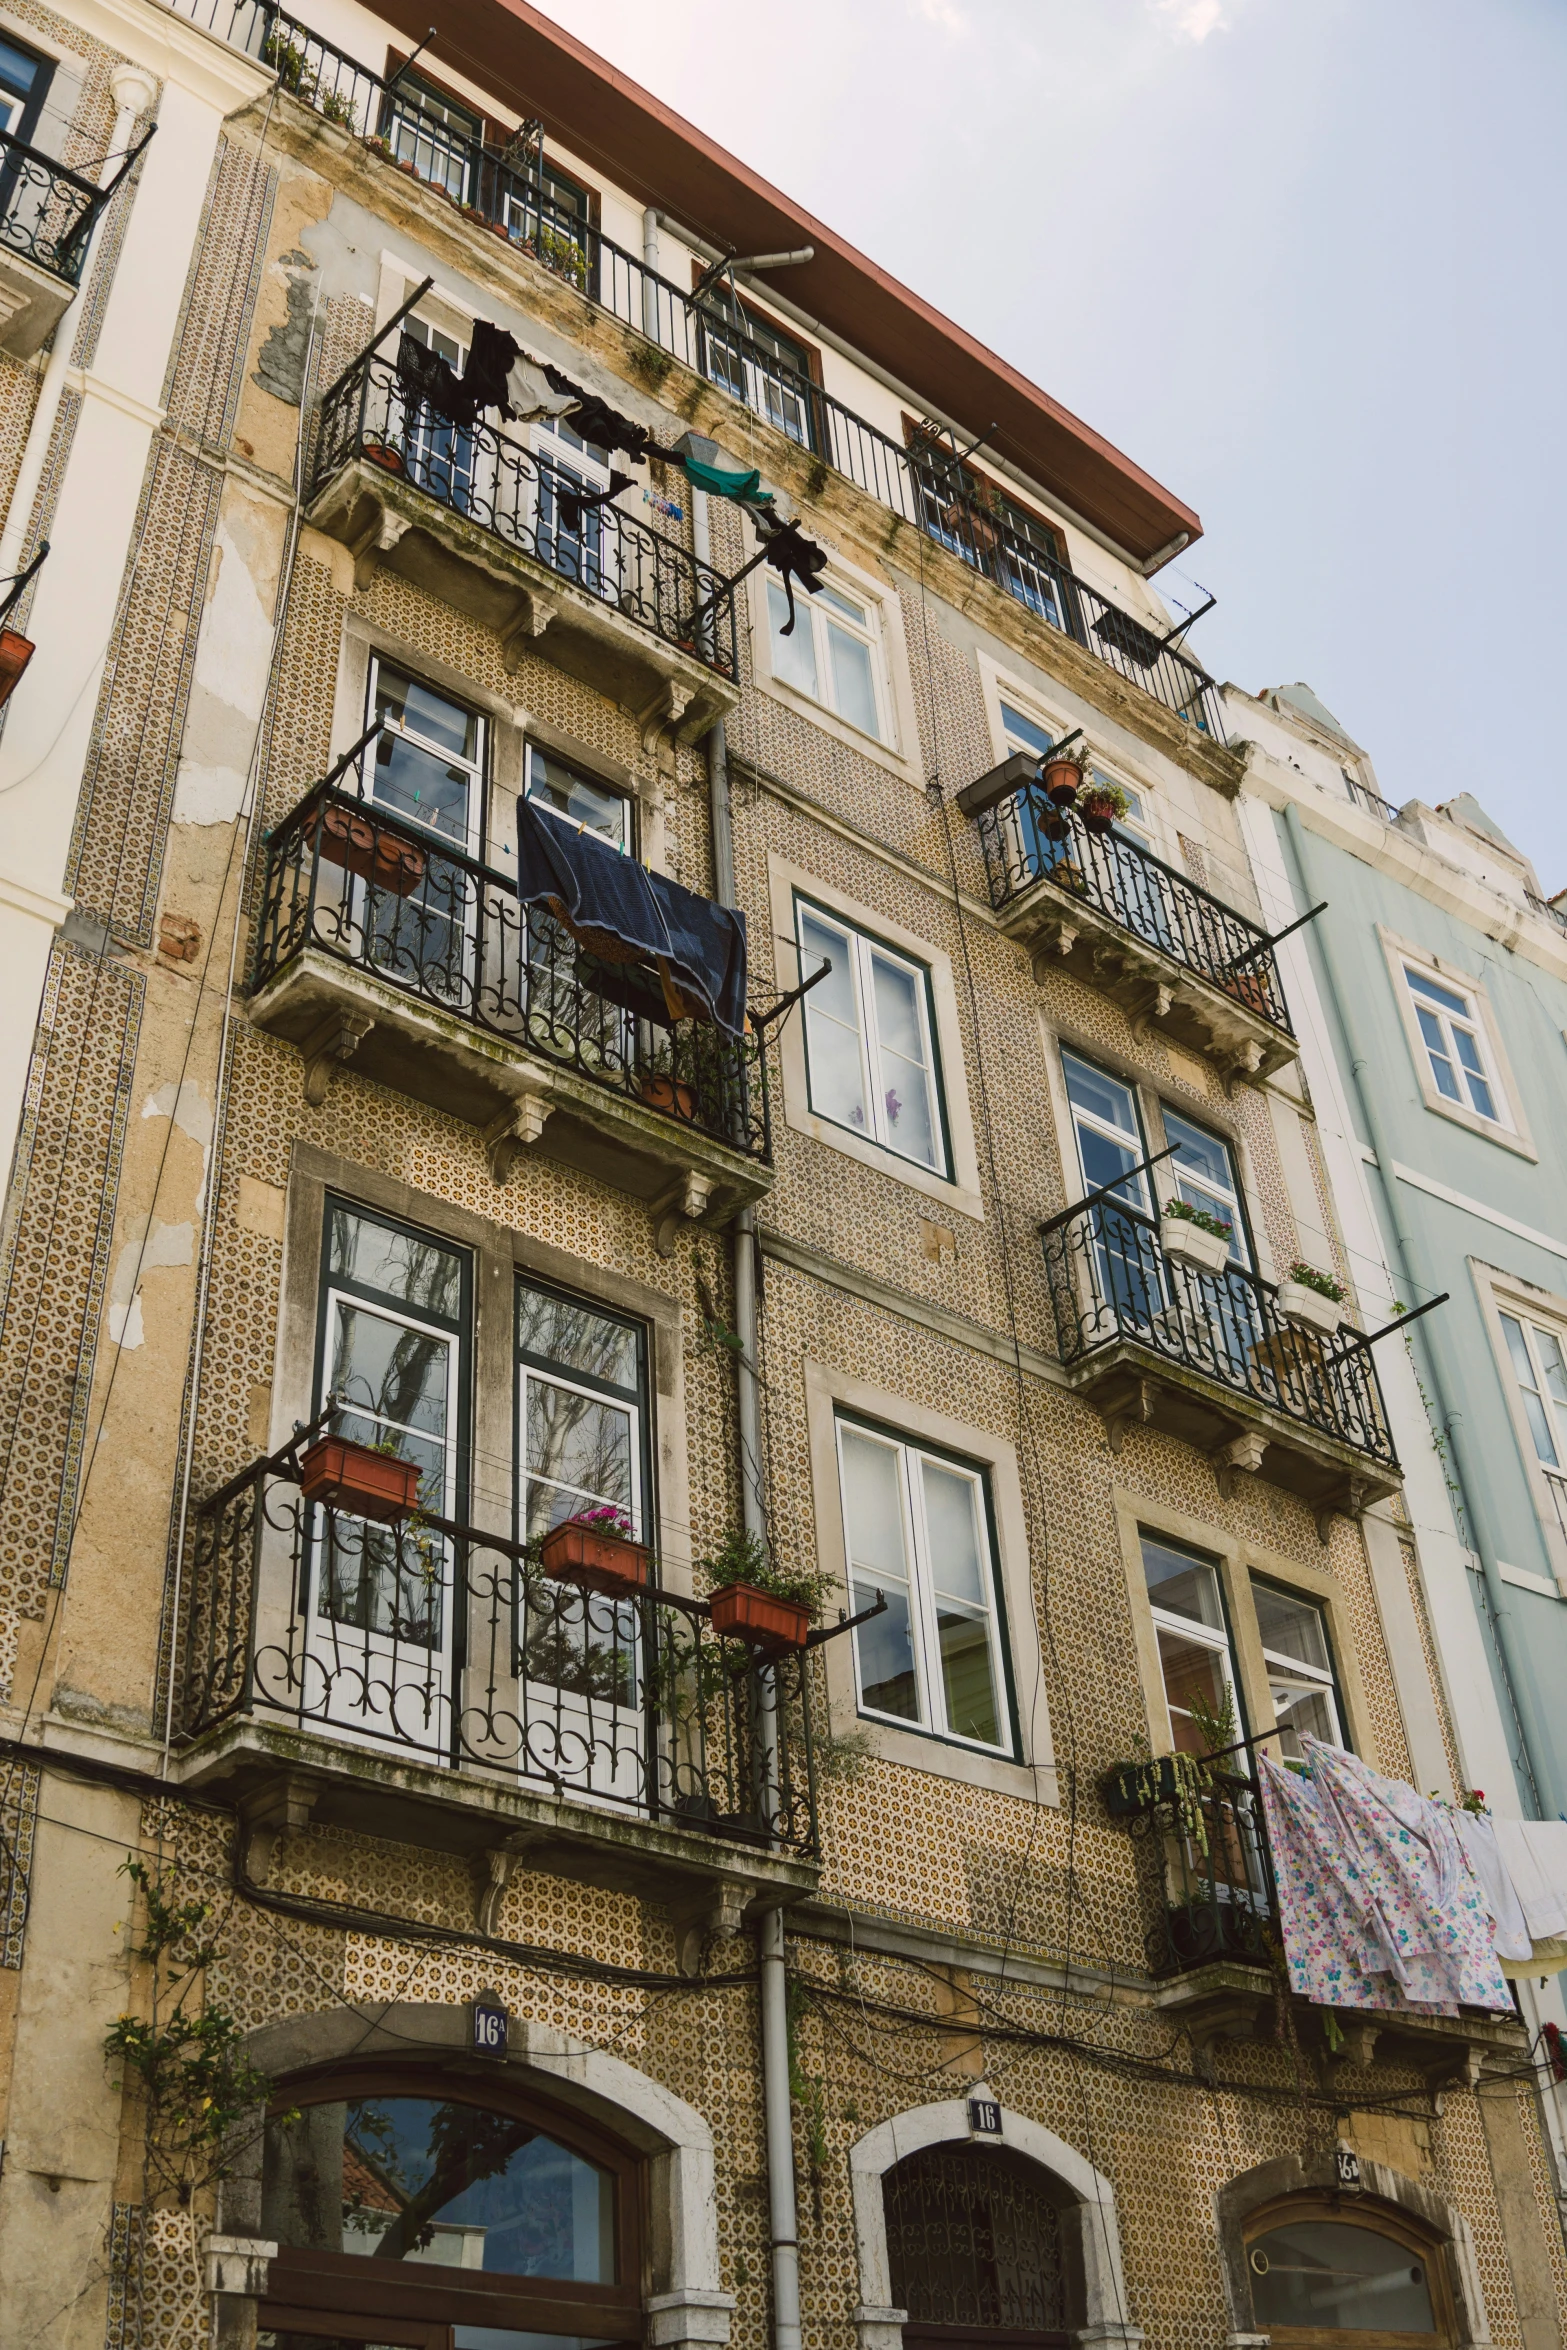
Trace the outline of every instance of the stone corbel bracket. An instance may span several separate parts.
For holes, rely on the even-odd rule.
[[[482,1139],[492,1179],[499,1186],[505,1186],[520,1161],[540,1140],[553,1106],[544,1094],[530,1091],[522,1095],[484,1129]]]
[[[1120,1454],[1126,1433],[1131,1429],[1149,1424],[1154,1416],[1158,1391],[1157,1382],[1150,1378],[1135,1378],[1129,1387],[1099,1409],[1111,1453]]]
[[[305,1064],[304,1091],[306,1102],[315,1109],[324,1105],[334,1073],[349,1062],[375,1024],[372,1017],[342,1008],[333,1008],[302,1041],[300,1048]]]
[[[720,1880],[706,1887],[697,1902],[670,1907],[676,1937],[677,1961],[680,1971],[688,1980],[699,1976],[706,1944],[711,1937],[737,1937],[743,1929],[748,1887],[730,1880]]]
[[[660,1256],[670,1258],[676,1254],[677,1235],[684,1224],[700,1222],[709,1215],[716,1189],[713,1179],[701,1173],[687,1170],[681,1173],[672,1186],[650,1204],[655,1249]]]
[[[502,657],[508,669],[514,672],[520,667],[522,656],[530,644],[542,636],[559,613],[560,600],[535,587],[520,587],[517,592],[517,604],[512,620],[502,629],[500,641]]]
[[[1317,1510],[1315,1520],[1319,1540],[1325,1548],[1330,1544],[1333,1518],[1343,1516],[1357,1523],[1368,1506],[1373,1488],[1369,1480],[1350,1474],[1340,1491],[1324,1501]]]
[[[694,742],[707,732],[724,705],[720,696],[671,677],[662,679],[652,697],[636,713],[642,749],[651,756],[666,735],[684,746]]]
[[[1221,1497],[1227,1501],[1234,1497],[1238,1472],[1254,1474],[1259,1470],[1268,1446],[1268,1436],[1256,1431],[1244,1431],[1220,1445],[1209,1456]]]
[[[313,1782],[297,1773],[285,1771],[266,1783],[244,1802],[241,1810],[242,1864],[246,1877],[259,1886],[267,1885],[279,1842],[285,1833],[302,1829],[308,1824],[319,1791]]]
[[[488,1939],[497,1935],[501,1901],[517,1868],[543,1840],[544,1831],[537,1829],[523,1829],[514,1832],[475,1856],[472,1864],[475,1894],[475,1921],[478,1931]]]
[[[358,533],[350,549],[353,558],[355,589],[361,592],[368,588],[379,563],[394,551],[411,526],[408,520],[384,507],[372,507],[371,519],[367,527]]]

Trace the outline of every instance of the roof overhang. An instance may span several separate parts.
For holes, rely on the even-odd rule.
[[[428,58],[437,72],[442,61],[524,117],[540,117],[548,134],[642,204],[655,205],[713,243],[746,253],[814,246],[814,259],[788,274],[790,301],[975,435],[994,424],[988,445],[1141,564],[1202,528],[1198,515],[1070,412],[663,103],[521,0],[446,0]],[[377,13],[415,43],[424,39],[431,13],[427,0],[376,0]]]

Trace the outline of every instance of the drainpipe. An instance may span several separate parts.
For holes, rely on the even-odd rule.
[[[0,576],[17,573],[70,365],[72,350],[107,223],[108,206],[102,207],[91,233],[76,294],[59,319],[0,540]],[[98,185],[106,187],[118,171],[137,118],[151,106],[158,86],[144,68],[122,62],[111,75],[111,89],[117,110],[107,155],[100,168]]]
[[[1363,1072],[1371,1065],[1361,1046],[1351,1014],[1354,993],[1341,981],[1330,928],[1321,925],[1314,936],[1333,1013],[1348,1047],[1356,1097],[1372,1148],[1400,1263],[1411,1289],[1435,1293],[1436,1285],[1417,1242],[1404,1225],[1394,1167],[1394,1148],[1380,1112],[1374,1087],[1363,1083]],[[1500,1661],[1520,1740],[1523,1764],[1536,1812],[1544,1816],[1538,1758],[1549,1752],[1526,1673],[1494,1547],[1477,1511],[1468,1512],[1496,1633]],[[1462,1414],[1454,1408],[1453,1398],[1463,1392],[1463,1376],[1449,1363],[1445,1338],[1435,1316],[1422,1322],[1421,1335],[1443,1426],[1451,1443],[1460,1481],[1466,1490],[1481,1490]],[[1285,809],[1285,821],[1305,901],[1312,903],[1329,894],[1297,806],[1292,800]]]
[[[769,2188],[774,2350],[801,2350],[797,2207],[789,2063],[784,1922],[781,1907],[764,1911],[759,1934],[761,1970],[760,2001],[765,2133]],[[749,1205],[735,1219],[733,1260],[736,1320],[738,1409],[744,1530],[765,1540],[759,1381],[755,1218]],[[720,717],[706,736],[716,896],[722,905],[737,905],[725,725]],[[701,563],[711,560],[707,493],[693,488],[693,550]],[[777,1786],[777,1715],[771,1704],[764,1716],[769,1785]]]
[[[642,244],[644,265],[650,276],[644,279],[642,294],[643,332],[648,339],[656,343],[660,341],[658,330],[658,289],[652,281],[658,275],[659,257],[659,215],[656,207],[646,207],[642,216],[643,232]]]

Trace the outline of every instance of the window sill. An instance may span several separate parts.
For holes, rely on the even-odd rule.
[[[867,1168],[905,1184],[949,1208],[981,1222],[985,1215],[980,1193],[901,1156],[872,1139],[859,1136],[847,1128],[797,1104],[791,1097],[793,1089],[785,1086],[784,1118],[789,1128],[854,1159]]]
[[[925,784],[908,757],[884,741],[861,729],[766,669],[758,660],[753,680],[756,689],[774,697],[782,706],[820,728],[837,741],[892,772],[923,794]]]
[[[1462,1106],[1451,1102],[1422,1080],[1420,1088],[1424,1106],[1430,1112],[1532,1163],[1538,1163],[1539,1154],[1530,1141],[1521,1135]]]
[[[1028,1802],[1059,1806],[1060,1796],[1055,1765],[1047,1762],[1034,1767],[1011,1757],[962,1744],[934,1732],[895,1728],[883,1719],[855,1712],[840,1724],[838,1705],[833,1706],[833,1729],[864,1733],[872,1758],[967,1787],[978,1787]]]

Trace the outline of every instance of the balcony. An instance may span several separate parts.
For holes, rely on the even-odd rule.
[[[566,502],[582,485],[518,439],[482,423],[457,428],[419,400],[389,360],[372,353],[333,386],[321,405],[307,511],[314,526],[350,548],[362,579],[379,562],[496,631],[509,658],[548,632],[548,658],[657,725],[668,721],[680,740],[694,740],[738,699],[734,596],[730,584],[681,546],[612,506],[583,511]]]
[[[6,133],[0,131],[0,349],[25,360],[41,347],[75,295],[96,218],[112,190],[101,187]]]
[[[522,1151],[535,1146],[652,1205],[665,1247],[679,1216],[720,1218],[771,1186],[765,1058],[759,1037],[732,1039],[708,1021],[644,1017],[635,967],[609,968],[586,955],[552,917],[520,906],[516,883],[425,826],[393,814],[365,792],[360,745],[268,835],[248,1005],[251,1022],[299,1047],[306,1060],[305,1096],[318,1105],[342,1064],[483,1129],[495,1179],[504,1183]]]
[[[1149,1425],[1194,1446],[1209,1458],[1225,1491],[1241,1472],[1255,1473],[1303,1499],[1314,1510],[1324,1542],[1333,1513],[1355,1514],[1398,1488],[1401,1476],[1370,1351],[1353,1332],[1326,1336],[1292,1325],[1279,1311],[1275,1286],[1236,1266],[1212,1274],[1166,1254],[1153,1221],[1118,1201],[1101,1199],[1044,1228],[1043,1240],[1058,1352],[1072,1385],[1101,1415],[1115,1450],[1130,1427]]]
[[[251,1863],[264,1871],[268,1833],[310,1819],[474,1859],[482,1890],[486,1854],[526,1855],[527,1865],[701,1909],[714,1897],[788,1899],[812,1883],[817,1845],[808,1652],[765,1663],[751,1647],[713,1635],[707,1602],[657,1588],[626,1599],[588,1592],[545,1575],[531,1547],[443,1517],[376,1525],[303,1500],[295,1440],[245,1469],[197,1511],[176,1690],[182,1783],[223,1790],[263,1840]]]
[[[1272,1860],[1260,1788],[1241,1756],[1209,1764],[1205,1780],[1181,1796],[1171,1790],[1125,1818],[1134,1843],[1150,1971],[1160,1985],[1155,2006],[1187,2029],[1199,2049],[1217,2040],[1273,2040],[1280,2032],[1279,1966],[1282,1958]],[[1329,2041],[1322,2009],[1292,1993],[1292,2032],[1301,2051],[1315,2057],[1322,2086],[1351,2093],[1346,2076],[1375,2062],[1404,2066],[1422,2075],[1431,2094],[1472,2085],[1488,2062],[1511,2074],[1528,2045],[1521,2023],[1493,2012],[1472,2010],[1453,2018],[1354,2008],[1336,2011],[1337,2045]]]
[[[1003,930],[1034,953],[1036,974],[1060,964],[1125,1007],[1136,1031],[1151,1027],[1206,1056],[1228,1081],[1264,1076],[1296,1056],[1298,1050],[1267,933],[1120,831],[1092,834],[1074,809],[1055,806],[1034,777],[1037,761],[1018,753],[959,795],[958,805],[979,822],[991,899]]]
[[[527,122],[504,149],[487,146],[421,106],[417,92],[391,83],[265,0],[171,0],[181,13],[273,66],[285,91],[431,188],[479,227],[503,237],[595,305],[648,339],[949,551],[1033,615],[1216,744],[1226,743],[1217,686],[1190,655],[1067,570],[1036,520],[992,483],[981,492],[960,461],[966,443],[945,425],[924,425],[916,448],[901,445],[798,373],[745,331],[743,318],[697,301],[560,203],[541,173],[541,125]]]

